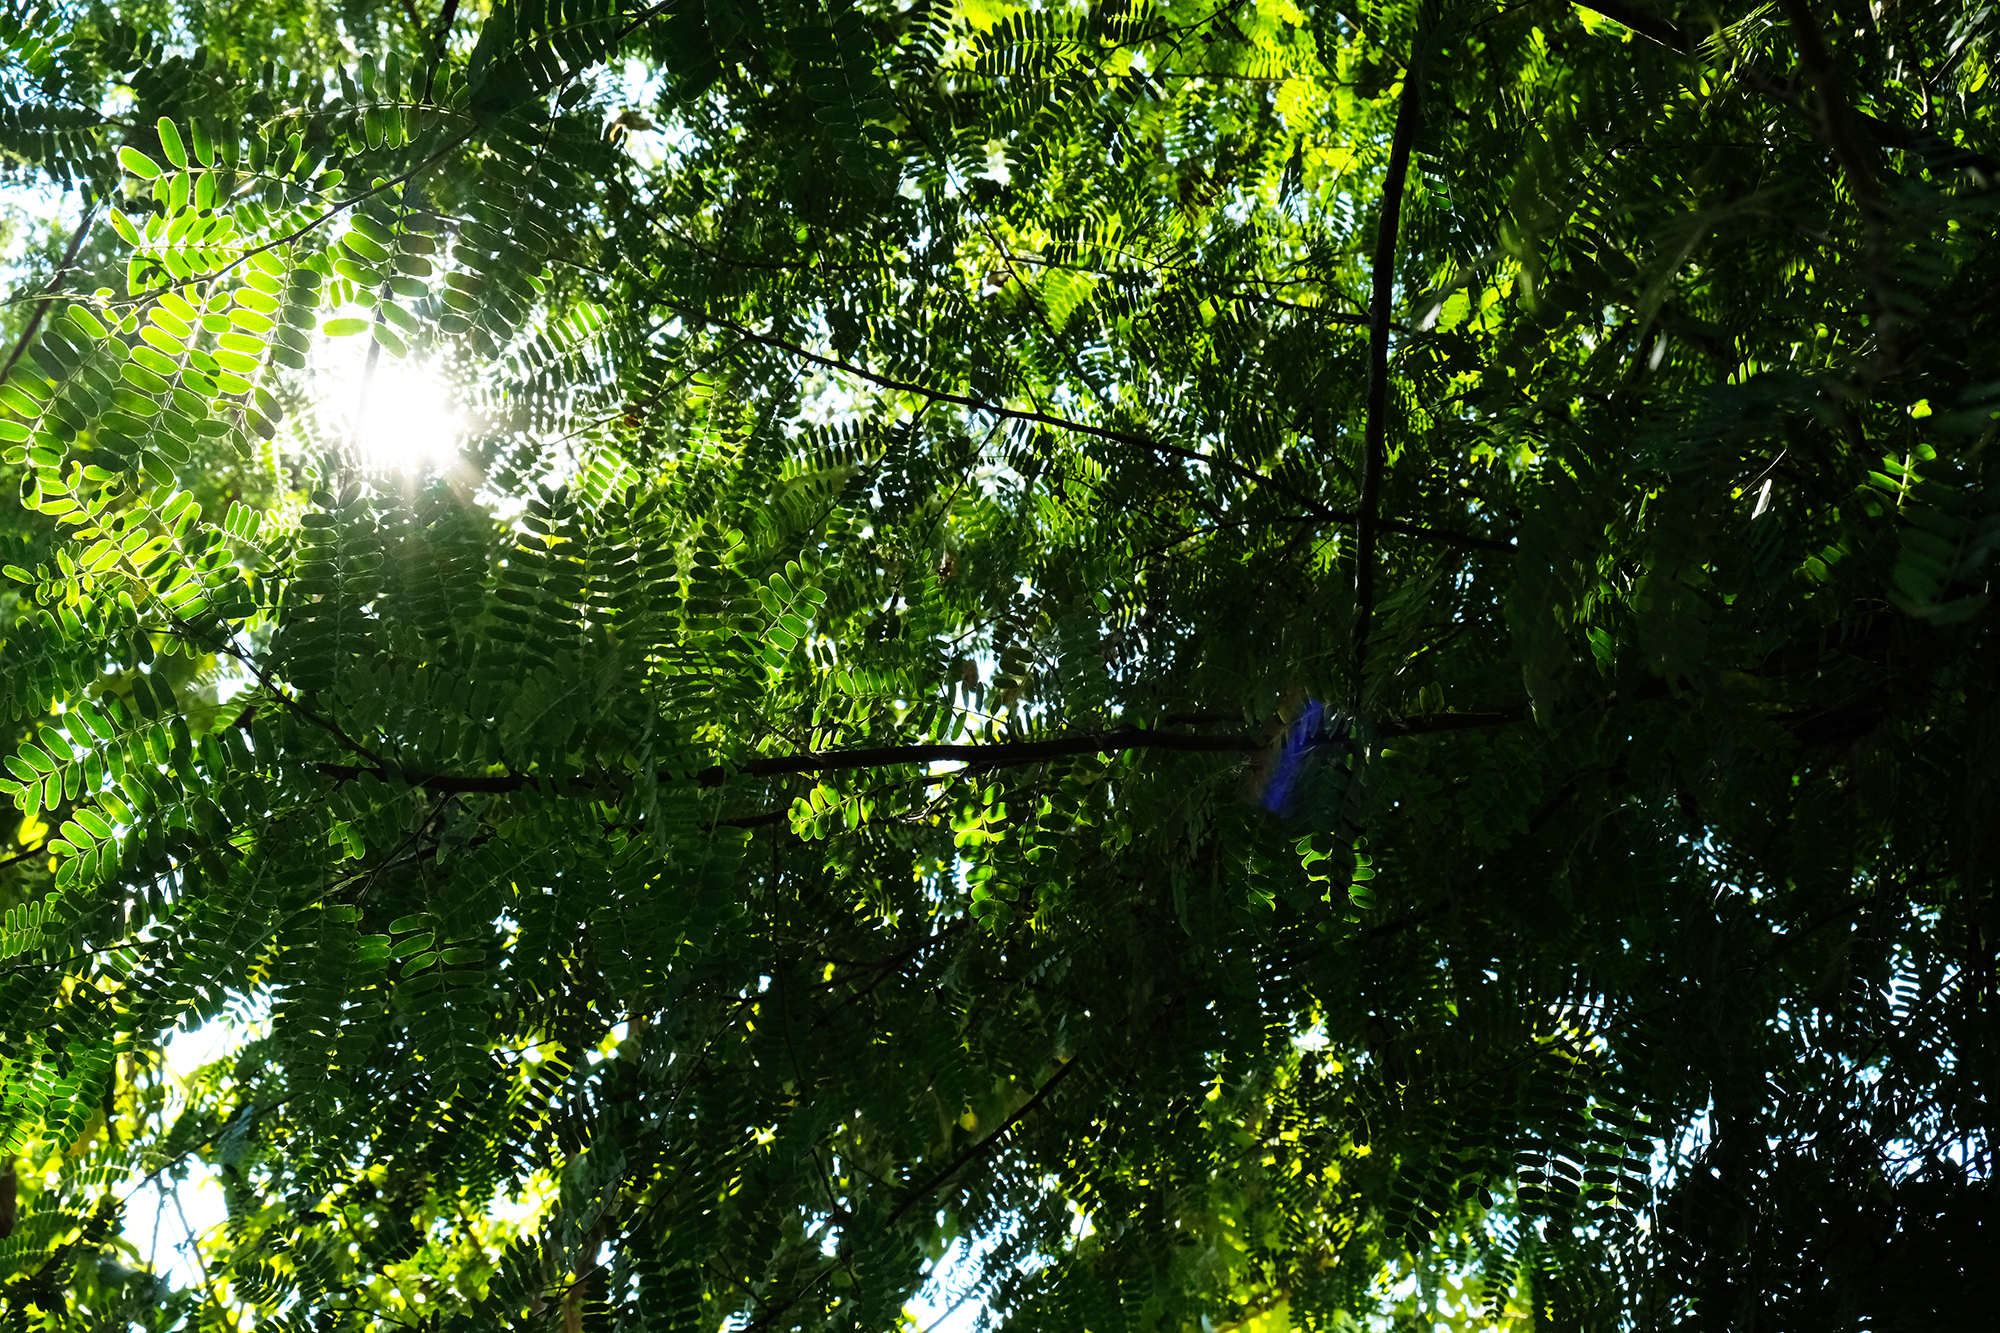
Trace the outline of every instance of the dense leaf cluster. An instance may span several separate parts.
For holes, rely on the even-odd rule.
[[[8,1326],[888,1329],[929,1273],[968,1285],[997,1328],[1425,1327],[1961,1327],[1976,1322],[1972,1256],[1991,1250],[1999,730],[1989,557],[2000,544],[1992,8],[1290,4],[526,0],[460,10],[285,7],[268,51],[208,11],[9,9],[0,27],[0,152],[85,194],[74,242],[11,310],[0,435],[23,508],[7,520],[3,706],[18,850],[0,880],[0,1151],[16,1162],[0,1265]],[[340,340],[364,341],[360,395],[393,362],[434,366],[475,419],[463,451],[431,472],[375,467],[319,403]],[[128,1217],[199,1162],[229,1213],[172,1274]],[[245,1040],[190,1080],[169,1075],[164,1034],[224,1020]]]

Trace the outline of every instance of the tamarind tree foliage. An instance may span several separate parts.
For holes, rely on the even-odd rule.
[[[8,182],[68,198],[62,234],[31,246],[5,310],[0,714],[12,814],[0,883],[0,1318],[8,1329],[893,1329],[926,1280],[1004,1329],[1973,1328],[1991,1316],[1973,1267],[1993,1237],[2000,644],[1988,592],[2000,524],[1995,8],[1968,0],[1703,5],[1690,0],[656,0],[6,2],[0,21],[0,147]],[[364,345],[362,388],[398,364],[433,367],[473,423],[461,450],[428,468],[371,464],[325,398],[327,357]],[[183,1239],[163,1198],[208,1177],[228,1217]],[[207,1023],[238,1034],[225,1058],[177,1072],[164,1043]]]

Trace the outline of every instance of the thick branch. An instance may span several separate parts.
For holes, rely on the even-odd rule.
[[[1122,729],[1115,731],[1041,740],[977,745],[936,744],[803,753],[747,761],[735,770],[738,774],[762,777],[786,776],[826,770],[876,768],[910,763],[963,762],[980,769],[1027,766],[1065,757],[1097,753],[1110,754],[1139,749],[1157,749],[1181,752],[1250,752],[1262,743],[1240,736],[1189,735],[1149,730]],[[718,764],[693,776],[705,786],[719,785],[730,773]]]
[[[692,780],[705,787],[719,786],[733,776],[774,777],[957,761],[977,770],[1030,766],[1066,757],[1145,750],[1185,753],[1250,754],[1265,747],[1265,738],[1236,735],[1201,735],[1123,728],[1111,731],[1037,740],[980,744],[934,744],[856,748],[754,758],[733,766],[715,765],[690,773],[661,772],[660,781]],[[323,763],[316,767],[322,774],[346,782],[367,773],[385,781],[394,776],[409,785],[445,794],[509,794],[546,781],[535,774],[455,775],[392,769],[385,765],[347,765]],[[1375,733],[1384,737],[1438,733],[1507,725],[1520,721],[1525,714],[1519,709],[1489,712],[1445,713],[1384,722]],[[747,827],[776,821],[776,815],[722,822]],[[589,779],[571,779],[570,786],[594,786]]]
[[[1249,753],[1261,747],[1261,740],[1237,736],[1194,735],[1134,729],[1026,741],[963,745],[939,744],[863,748],[801,753],[752,759],[733,766],[714,765],[691,774],[661,773],[663,782],[690,778],[705,787],[719,786],[731,776],[776,777],[828,771],[866,769],[935,762],[964,762],[978,769],[1026,766],[1077,755],[1147,749],[1200,753]],[[479,776],[420,773],[404,770],[397,775],[407,784],[445,793],[504,794],[525,789],[539,781],[535,775],[519,773]],[[393,771],[385,767],[321,764],[318,771],[345,781],[367,772],[386,780]]]
[[[1854,139],[1847,102],[1838,86],[1836,70],[1818,24],[1805,0],[1779,0],[1818,96],[1823,136],[1846,176],[1858,202],[1869,212],[1879,208],[1880,192],[1873,168]]]
[[[1358,698],[1365,667],[1374,596],[1376,548],[1380,526],[1377,516],[1385,460],[1388,410],[1389,342],[1391,328],[1397,234],[1409,164],[1420,115],[1419,73],[1414,58],[1405,73],[1384,185],[1373,263],[1366,412],[1358,516],[1356,561],[1355,690]]]
[[[1381,724],[1377,729],[1377,735],[1384,737],[1433,734],[1511,725],[1526,718],[1526,708],[1515,708],[1509,710],[1422,715]]]

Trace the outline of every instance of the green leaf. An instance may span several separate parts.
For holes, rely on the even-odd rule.
[[[108,331],[89,309],[80,305],[71,305],[67,310],[68,317],[82,332],[95,339],[102,339],[108,336]]]
[[[392,952],[392,957],[399,959],[423,952],[431,948],[435,938],[432,932],[424,932],[409,937],[399,942]]]
[[[160,167],[141,151],[130,146],[123,146],[118,151],[118,159],[127,171],[146,179],[156,179],[161,173]]]
[[[356,230],[350,230],[341,237],[341,244],[365,261],[372,263],[381,263],[390,257],[387,249],[364,233]]]
[[[345,317],[326,321],[321,330],[327,335],[334,337],[344,337],[366,332],[370,326],[370,320],[358,318]]]
[[[184,169],[189,165],[187,153],[178,129],[170,118],[161,117],[156,124],[164,155],[175,168]],[[151,170],[142,170],[124,158],[124,152],[130,150],[121,150],[121,160],[136,173],[150,178],[158,174],[158,168],[147,162]]]

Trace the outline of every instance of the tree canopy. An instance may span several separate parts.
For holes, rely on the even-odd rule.
[[[1962,3],[1159,0],[444,0],[77,5],[3,0],[0,149],[9,182],[67,193],[73,225],[32,246],[6,312],[0,438],[21,505],[0,518],[0,711],[14,829],[0,876],[0,1297],[6,1329],[883,1330],[940,1270],[1006,1330],[1976,1327],[1993,1230],[2000,648],[1988,591],[2000,527],[1995,8]],[[399,363],[440,376],[472,423],[463,447],[424,466],[388,467],[341,425]],[[129,1233],[129,1214],[194,1171],[216,1172],[229,1217],[170,1262]],[[207,1022],[241,1034],[226,1058],[177,1079],[162,1043]],[[328,398],[330,357],[365,345],[352,403]]]

